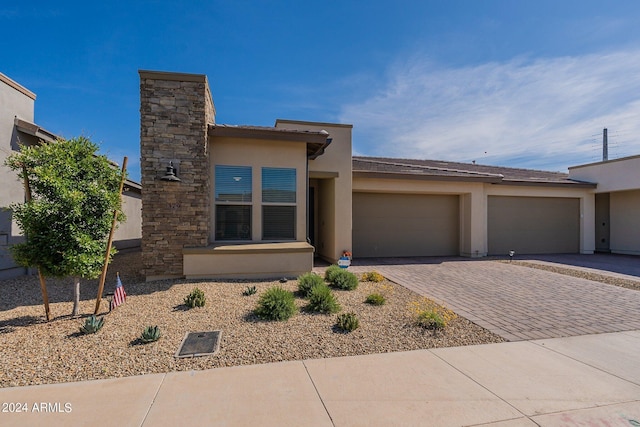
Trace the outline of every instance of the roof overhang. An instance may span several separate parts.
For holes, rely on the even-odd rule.
[[[417,174],[371,171],[353,171],[352,176],[354,178],[377,179],[415,180],[424,181],[438,181],[461,182],[499,183],[503,178],[497,176],[493,177],[487,176],[461,176]]]
[[[517,186],[540,186],[549,187],[590,188],[597,188],[597,183],[592,183],[580,181],[574,181],[558,182],[551,181],[547,182],[545,181],[530,181],[508,180],[503,180],[497,184]]]
[[[37,138],[46,142],[52,142],[56,141],[60,137],[40,127],[34,123],[21,119],[16,116],[14,119],[14,124],[17,130],[25,134],[33,136]]]
[[[289,130],[270,127],[246,126],[238,126],[219,124],[212,124],[208,125],[208,136],[254,139],[269,141],[286,141],[306,143],[307,147],[307,158],[314,159],[323,154],[326,147],[332,142],[327,131],[309,131]]]
[[[36,137],[40,141],[47,143],[53,143],[62,138],[42,128],[36,124],[25,120],[20,119],[16,116],[14,119],[14,125],[19,132]],[[125,185],[128,190],[133,190],[139,193],[141,190],[141,184],[127,178],[125,181]],[[108,161],[115,167],[121,166],[115,162],[111,160]]]

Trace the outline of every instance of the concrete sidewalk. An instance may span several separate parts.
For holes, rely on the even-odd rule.
[[[239,426],[256,425],[279,426],[452,426],[475,425],[510,426],[640,426],[640,330],[573,337],[327,359],[312,360],[184,372],[175,372],[117,379],[39,386],[0,389],[0,426],[184,426]]]

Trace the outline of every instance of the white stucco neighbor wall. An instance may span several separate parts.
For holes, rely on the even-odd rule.
[[[597,183],[597,188],[592,192],[597,193],[609,193],[609,214],[610,230],[609,249],[613,253],[640,255],[640,155],[576,166],[569,168],[569,175],[571,179]]]
[[[14,124],[15,117],[33,122],[34,114],[34,103],[36,96],[27,89],[0,73],[0,184],[0,235],[0,279],[23,274],[25,270],[16,266],[8,250],[9,246],[20,241],[22,237],[17,225],[12,219],[10,212],[2,209],[7,207],[11,204],[24,201],[24,187],[18,180],[16,174],[4,165],[6,158],[18,150],[18,136]]]
[[[597,183],[596,193],[600,193],[631,190],[640,190],[640,155],[635,156],[571,167],[569,169],[569,178],[576,180],[588,182]]]

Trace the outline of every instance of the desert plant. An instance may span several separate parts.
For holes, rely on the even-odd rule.
[[[384,281],[384,276],[383,276],[379,273],[376,271],[372,271],[370,272],[366,272],[362,274],[361,280],[363,281],[376,282],[376,283]]]
[[[345,270],[340,270],[342,271],[336,273],[333,279],[332,284],[336,287],[340,289],[347,290],[355,290],[358,285],[358,279],[356,275],[350,272]]]
[[[99,318],[94,315],[92,315],[85,319],[85,323],[80,328],[80,332],[84,334],[91,334],[95,333],[101,329],[104,323],[104,316],[99,317]]]
[[[252,287],[248,287],[242,292],[243,296],[248,296],[256,294],[257,291],[256,286],[250,286]]]
[[[156,326],[147,326],[143,331],[141,335],[141,340],[143,343],[147,343],[156,341],[161,337],[161,333],[159,328],[156,324]]]
[[[341,309],[331,290],[326,284],[320,284],[311,288],[309,295],[309,303],[306,308],[311,311],[323,313],[336,313]]]
[[[434,310],[424,310],[417,316],[416,323],[420,326],[426,329],[430,329],[435,330],[444,328],[446,325],[446,323],[442,315],[441,315]]]
[[[377,305],[377,306],[385,304],[386,300],[384,296],[382,294],[378,293],[373,293],[369,295],[368,295],[365,301],[367,303],[373,305]]]
[[[335,264],[334,264],[326,268],[325,275],[325,280],[331,283],[333,283],[334,280],[336,275],[341,271],[343,271],[343,269],[337,265]]]
[[[200,307],[204,307],[206,300],[204,292],[200,289],[196,287],[192,291],[188,296],[184,298],[184,304],[191,308]]]
[[[297,307],[295,306],[293,293],[278,286],[276,286],[267,290],[259,299],[257,308],[254,311],[256,315],[264,319],[281,321],[289,319],[297,311]]]
[[[349,312],[351,313],[343,313],[337,316],[336,326],[340,329],[344,331],[351,332],[359,327],[359,321],[355,313]]]
[[[450,321],[456,318],[457,316],[454,312],[447,308],[434,302],[434,301],[428,298],[423,298],[418,301],[413,301],[410,305],[410,310],[414,316],[416,324],[426,329],[438,330],[446,327]]]
[[[325,285],[324,281],[321,276],[313,273],[306,273],[298,277],[298,290],[305,298],[309,296],[313,288],[320,285]]]

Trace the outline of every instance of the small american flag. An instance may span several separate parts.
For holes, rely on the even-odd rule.
[[[123,286],[118,272],[117,275],[117,283],[113,298],[111,302],[111,306],[110,309],[112,310],[120,305],[126,301],[126,293]]]

